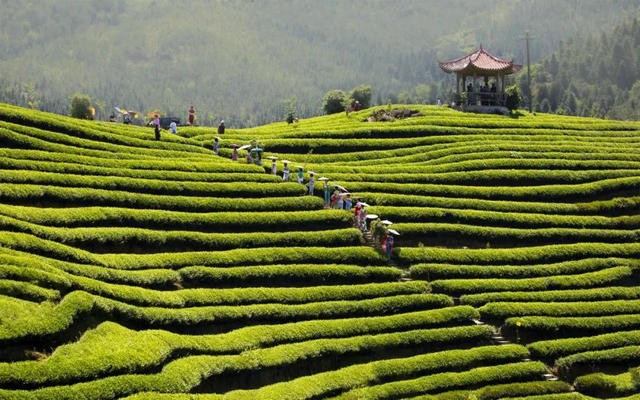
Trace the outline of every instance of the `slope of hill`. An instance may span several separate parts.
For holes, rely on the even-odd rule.
[[[640,292],[638,288],[640,155],[640,123],[540,115],[503,116],[463,114],[443,107],[409,106],[424,115],[391,122],[364,122],[372,110],[229,131],[222,136],[220,157],[210,151],[213,129],[183,128],[178,136],[166,133],[156,142],[151,129],[77,120],[0,104],[0,222],[0,398],[187,399],[448,398],[452,399],[542,396],[551,399],[624,396],[639,393],[640,339]],[[306,194],[306,186],[281,179],[284,158],[322,175],[371,205],[368,211],[390,221],[400,234],[390,260],[369,235],[355,228],[352,212],[323,208],[319,181],[315,197]],[[277,156],[277,176],[269,167],[230,161],[231,145],[254,141],[260,142],[267,155]]]

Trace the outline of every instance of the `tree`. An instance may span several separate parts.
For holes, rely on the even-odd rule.
[[[516,110],[519,106],[522,99],[522,96],[520,91],[516,85],[511,85],[505,88],[505,92],[506,96],[505,105],[510,111]]]
[[[359,85],[351,90],[350,96],[354,101],[358,101],[361,105],[362,108],[369,108],[371,105],[371,101],[372,93],[370,85]]]
[[[337,89],[333,89],[326,93],[323,100],[323,108],[326,114],[333,114],[344,111],[346,105],[345,101],[347,97],[344,91]]]
[[[283,105],[285,114],[285,119],[288,123],[292,123],[297,117],[296,118],[297,111],[296,113],[297,107],[297,100],[296,96],[292,96],[292,97],[287,99],[283,101]]]
[[[91,101],[88,95],[77,93],[72,96],[71,100],[70,113],[71,117],[82,119],[91,119]]]

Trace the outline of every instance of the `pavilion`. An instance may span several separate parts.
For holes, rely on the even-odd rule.
[[[440,67],[444,72],[456,74],[456,92],[454,101],[458,105],[462,105],[462,93],[466,92],[466,101],[468,105],[481,106],[504,106],[505,94],[505,76],[521,71],[522,65],[513,63],[513,61],[501,59],[490,54],[480,46],[479,50],[457,59],[446,62],[439,62]]]

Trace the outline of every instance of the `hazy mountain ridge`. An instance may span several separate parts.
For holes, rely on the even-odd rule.
[[[153,109],[184,117],[186,107],[192,103],[198,108],[200,123],[212,123],[221,117],[235,126],[260,124],[284,117],[282,102],[295,96],[300,116],[321,114],[321,101],[325,91],[336,88],[347,90],[359,84],[372,85],[374,102],[396,101],[401,93],[410,93],[417,84],[429,84],[431,101],[446,92],[449,77],[438,69],[437,61],[458,56],[481,45],[500,56],[524,62],[524,31],[532,31],[531,55],[533,62],[577,33],[598,32],[637,9],[639,1],[602,2],[598,1],[513,1],[493,0],[480,3],[466,0],[382,2],[370,0],[354,2],[322,1],[193,1],[183,4],[162,0],[139,0],[135,2],[67,0],[63,1],[1,2],[6,11],[0,19],[4,27],[0,44],[0,80],[4,89],[3,101],[26,103],[25,94],[12,101],[12,93],[25,91],[20,85],[30,86],[39,108],[66,114],[69,96],[76,92],[87,93],[97,105],[102,117],[116,105],[147,111]]]

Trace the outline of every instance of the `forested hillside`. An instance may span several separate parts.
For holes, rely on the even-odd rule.
[[[640,25],[637,15],[627,22],[615,27],[612,31],[590,34],[575,40],[571,40],[560,46],[559,50],[543,60],[534,73],[533,85],[534,103],[537,109],[544,112],[555,112],[563,114],[621,119],[640,119],[640,71],[638,67],[640,60]]]
[[[481,45],[499,56],[524,62],[524,35],[527,30],[535,37],[531,44],[531,59],[535,62],[575,37],[610,29],[638,11],[639,0],[563,0],[559,1],[503,0],[445,0],[387,2],[372,0],[348,1],[228,1],[192,0],[178,4],[169,0],[106,1],[64,0],[20,1],[0,0],[3,11],[0,16],[0,100],[15,104],[68,115],[69,97],[76,93],[86,94],[94,101],[100,119],[105,119],[114,105],[146,112],[153,110],[184,117],[190,103],[196,106],[200,125],[210,125],[224,117],[229,126],[251,126],[284,118],[284,104],[294,104],[300,117],[320,114],[323,94],[332,89],[348,90],[360,84],[372,86],[373,103],[402,102],[432,103],[437,96],[446,96],[452,79],[438,68],[437,61],[456,57]]]

